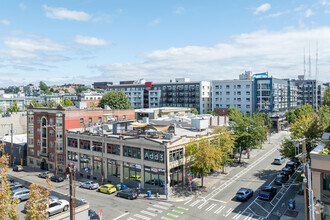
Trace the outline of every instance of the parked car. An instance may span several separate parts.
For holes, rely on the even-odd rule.
[[[289,178],[288,175],[284,175],[280,174],[278,175],[277,175],[275,180],[275,184],[279,185],[283,185],[282,184],[287,182]]]
[[[24,170],[23,166],[19,165],[14,165],[13,170],[13,171],[20,172],[20,171],[24,171]]]
[[[47,218],[49,218],[49,216],[54,215],[58,213],[60,213],[68,210],[69,206],[69,202],[65,200],[56,200],[58,201],[54,201],[50,202],[46,211],[47,211],[47,215],[46,213]]]
[[[10,190],[13,191],[17,189],[23,188],[24,186],[22,184],[18,182],[13,182],[15,183],[10,182],[9,185],[10,183]]]
[[[141,176],[137,175],[133,175],[129,177],[124,178],[126,179],[136,181],[141,182]]]
[[[18,188],[20,189],[13,190],[11,194],[12,199],[13,201],[16,197],[19,204],[20,202],[28,199],[28,197],[30,190],[26,188]]]
[[[48,171],[47,171],[40,173],[38,176],[38,177],[43,178],[49,178],[54,175],[54,174]]]
[[[54,182],[63,182],[64,180],[64,178],[60,176],[56,175],[54,175],[50,177],[50,180]]]
[[[96,189],[100,186],[99,185],[97,182],[91,181],[86,181],[88,182],[81,183],[80,186],[82,188],[91,189],[89,190]]]
[[[165,185],[165,184],[164,180],[155,178],[156,179],[152,179],[145,182],[147,184],[159,186],[164,187]]]
[[[259,199],[270,200],[268,201],[272,200],[275,196],[277,192],[277,189],[275,187],[271,186],[264,186],[259,193],[258,197]]]
[[[89,209],[89,214],[90,220],[100,220],[100,218],[98,214],[94,211],[91,209]]]
[[[58,201],[60,199],[58,197],[54,196],[50,196],[48,197],[49,199],[50,204],[51,203],[55,201]],[[23,212],[26,212],[27,204],[26,202],[24,206]]]
[[[275,157],[274,162],[273,160],[273,164],[277,165],[281,165],[285,162],[285,158],[283,157]]]
[[[138,194],[135,190],[128,188],[129,189],[122,190],[117,192],[116,196],[118,197],[122,197],[126,198],[130,200],[135,199],[137,198]]]
[[[293,171],[291,167],[286,167],[281,170],[281,174],[284,175],[291,176],[293,172]]]
[[[297,166],[297,163],[292,161],[288,161],[290,162],[287,162],[286,167],[290,167],[293,171],[294,172]]]
[[[14,179],[11,178],[7,176],[7,180],[10,184],[11,183],[15,182]],[[0,176],[0,183],[2,183],[2,176]]]
[[[97,189],[98,193],[99,192],[110,194],[116,192],[117,190],[115,186],[111,184],[104,184],[106,185],[99,186]]]
[[[253,196],[253,192],[254,193],[252,189],[246,188],[242,188],[238,190],[236,194],[236,199],[239,200],[246,201]]]

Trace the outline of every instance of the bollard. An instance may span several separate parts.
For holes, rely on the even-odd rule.
[[[156,195],[157,201],[159,197],[159,193],[157,191]]]

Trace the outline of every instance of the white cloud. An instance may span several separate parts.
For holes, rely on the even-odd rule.
[[[266,3],[261,5],[254,11],[255,16],[256,15],[260,13],[263,13],[271,9],[271,5],[269,3]]]
[[[23,10],[26,9],[27,6],[23,3],[20,3],[19,6],[19,8]]]
[[[275,32],[265,31],[260,31],[233,36],[230,40],[224,43],[220,43],[212,47],[192,46],[188,46],[181,48],[177,48],[173,47],[166,50],[159,50],[138,54],[145,61],[137,63],[114,63],[91,67],[100,71],[103,75],[98,79],[105,79],[113,76],[113,81],[120,80],[144,78],[150,80],[162,81],[177,77],[189,77],[193,80],[232,79],[238,77],[238,75],[246,70],[251,70],[255,72],[267,71],[276,78],[294,78],[303,73],[303,48],[308,46],[308,42],[319,42],[319,79],[324,81],[329,80],[326,75],[330,70],[330,41],[328,40],[330,36],[330,27],[321,27],[314,29],[293,29]],[[311,46],[311,51],[315,51],[315,47]],[[311,60],[316,60],[314,55]]]
[[[176,8],[173,12],[175,14],[181,14],[186,10],[182,7],[180,7]]]
[[[100,38],[85,36],[80,35],[76,35],[75,38],[75,42],[81,44],[92,46],[100,46],[100,47],[109,45],[111,44],[110,42]]]
[[[154,19],[154,20],[150,22],[150,25],[155,26],[159,24],[160,23],[160,19],[156,18],[158,19]]]
[[[0,20],[0,23],[6,25],[10,25],[11,24],[10,21],[3,19],[4,20]]]
[[[294,7],[294,11],[295,11],[297,12],[302,10],[307,7],[305,5],[301,5],[299,6],[295,8]]]
[[[26,39],[28,38],[22,39],[24,38],[9,37],[4,40],[4,44],[11,49],[15,50],[26,51],[34,52],[37,51],[58,51],[67,49],[67,47],[52,40],[47,38],[35,39]]]
[[[313,15],[314,13],[311,9],[307,9],[309,10],[306,10],[305,15],[307,17],[309,17]]]
[[[77,11],[69,10],[65,8],[58,8],[50,7],[46,5],[43,6],[45,13],[45,15],[50,18],[64,20],[64,19],[82,21],[86,21],[90,20],[92,16],[87,13],[83,11]]]

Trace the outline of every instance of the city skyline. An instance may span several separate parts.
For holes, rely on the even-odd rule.
[[[243,1],[229,2],[208,1],[206,4],[195,1],[169,1],[163,2],[141,1],[137,2],[125,1],[95,1],[87,0],[78,2],[56,1],[6,1],[1,3],[0,31],[1,35],[0,52],[1,59],[0,72],[2,79],[0,86],[19,85],[44,81],[48,84],[77,83],[91,84],[96,81],[111,81],[116,83],[121,80],[136,80],[142,77],[148,81],[157,81],[166,82],[177,77],[188,77],[192,80],[217,80],[238,78],[239,74],[247,70],[255,72],[268,72],[272,76],[279,78],[295,78],[304,73],[304,52],[305,50],[307,77],[309,68],[308,63],[310,49],[312,79],[315,74],[316,44],[318,42],[318,80],[326,82],[330,80],[328,76],[330,53],[330,27],[326,22],[330,14],[330,1],[295,1],[282,3],[274,1],[259,1],[247,2]]]

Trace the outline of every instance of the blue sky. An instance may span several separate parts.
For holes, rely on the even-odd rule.
[[[318,79],[329,82],[330,62],[330,0],[310,1],[250,1],[242,0],[236,1],[156,0],[119,0],[82,0],[76,1],[70,0],[44,1],[34,0],[26,1],[4,0],[0,3],[0,86],[19,85],[30,83],[38,83],[41,79],[49,84],[76,83],[91,84],[96,81],[136,80],[142,77],[148,81],[168,81],[177,77],[188,77],[195,80],[233,79],[246,70],[257,72],[267,71],[272,75],[279,78],[293,78],[304,72],[303,60],[305,51],[307,63],[310,49],[312,79],[315,75],[316,42],[318,45]]]

